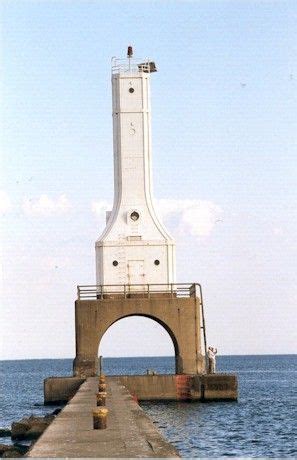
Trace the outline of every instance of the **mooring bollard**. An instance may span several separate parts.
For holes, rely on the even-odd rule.
[[[99,383],[105,383],[106,379],[104,374],[101,374],[99,377]]]
[[[105,406],[106,402],[106,398],[107,394],[106,392],[99,392],[96,394],[97,402],[97,406]]]
[[[104,383],[99,383],[98,388],[99,392],[105,392],[106,390],[106,384]]]
[[[108,409],[105,407],[100,407],[93,410],[93,428],[96,429],[106,429],[107,427],[107,421]]]

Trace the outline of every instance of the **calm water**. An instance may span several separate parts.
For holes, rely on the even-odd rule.
[[[201,403],[197,402],[187,403],[141,403],[144,409],[167,439],[174,444],[184,457],[218,457],[222,456],[261,457],[296,457],[296,395],[297,355],[278,356],[231,356],[218,358],[218,371],[237,373],[239,379],[240,397],[238,402]],[[9,427],[12,421],[27,415],[42,415],[52,412],[54,407],[43,407],[43,378],[53,375],[72,375],[72,360],[63,360],[1,361],[2,370],[1,389],[2,406],[0,427]],[[145,373],[148,368],[153,369],[160,373],[172,373],[174,368],[174,358],[116,358],[104,360],[104,370],[106,374]],[[8,443],[10,438],[0,438],[0,442]]]

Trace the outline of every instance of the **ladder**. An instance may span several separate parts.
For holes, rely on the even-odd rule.
[[[199,291],[200,311],[200,316],[201,322],[200,331],[202,330],[204,346],[205,358],[205,370],[207,373],[208,368],[208,364],[207,345],[206,331],[205,320],[204,307],[202,290],[202,286],[198,283],[197,283],[199,287]]]

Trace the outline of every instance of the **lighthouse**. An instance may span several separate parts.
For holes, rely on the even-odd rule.
[[[135,316],[146,317],[162,326],[172,340],[175,358],[175,375],[154,375],[154,381],[148,376],[122,376],[121,384],[140,400],[237,399],[237,376],[206,374],[208,368],[205,320],[201,285],[197,283],[175,283],[175,243],[158,217],[154,207],[152,194],[150,80],[151,74],[156,72],[156,64],[148,59],[140,60],[133,59],[133,51],[129,46],[126,59],[112,59],[112,98],[114,165],[114,197],[113,208],[106,216],[106,227],[96,242],[96,285],[78,285],[75,306],[75,332],[76,354],[73,364],[74,381],[63,378],[45,379],[45,402],[61,401],[61,397],[69,398],[84,379],[98,375],[98,352],[102,338],[112,325],[124,318]],[[127,327],[127,335],[133,332],[133,328]]]
[[[113,137],[114,167],[114,200],[112,210],[106,213],[106,226],[103,232],[96,242],[96,279],[97,285],[114,286],[127,285],[136,290],[142,290],[144,285],[151,284],[154,291],[154,285],[161,284],[169,285],[175,282],[175,245],[174,241],[158,217],[154,206],[152,190],[152,164],[150,82],[151,74],[157,71],[155,63],[148,59],[142,60],[133,59],[132,47],[128,47],[127,59],[112,59],[112,97]]]

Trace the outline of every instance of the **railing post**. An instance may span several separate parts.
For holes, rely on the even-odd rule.
[[[150,298],[150,286],[151,285],[147,284],[147,290],[148,298]]]
[[[190,294],[190,297],[195,297],[196,299],[196,283],[194,283],[190,286],[189,290]]]
[[[80,289],[78,285],[77,288],[77,299],[80,300]]]
[[[126,284],[124,284],[124,299],[126,299]]]
[[[173,283],[171,283],[171,298],[173,298]]]

